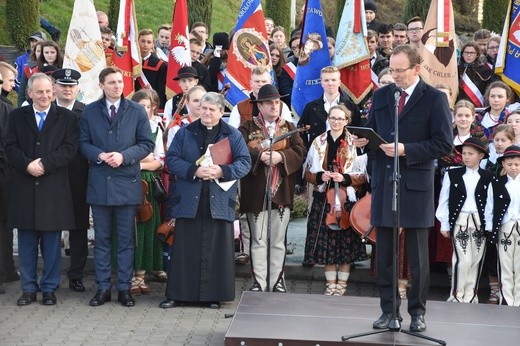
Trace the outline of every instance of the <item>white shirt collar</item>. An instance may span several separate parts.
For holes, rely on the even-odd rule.
[[[45,112],[46,116],[48,115],[51,107],[50,106],[46,109],[42,111]],[[43,112],[38,110],[34,107],[34,106],[33,104],[34,115],[35,113],[35,116],[37,112]]]
[[[403,90],[403,91],[407,93],[408,96],[407,96],[406,100],[410,99],[409,98],[413,93],[420,80],[420,79],[417,75],[417,79],[416,82],[407,88]]]

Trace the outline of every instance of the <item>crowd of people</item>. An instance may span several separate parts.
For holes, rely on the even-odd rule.
[[[40,31],[28,36],[29,50],[12,65],[0,61],[1,94],[0,99],[0,294],[4,282],[20,280],[22,294],[16,303],[21,306],[32,304],[42,292],[42,305],[54,305],[60,280],[62,231],[68,231],[69,289],[84,293],[83,275],[88,251],[87,231],[91,212],[95,234],[94,258],[98,290],[89,305],[100,306],[111,300],[112,267],[117,268],[118,301],[127,308],[135,304],[134,295],[150,294],[149,279],[167,283],[162,308],[201,303],[214,308],[235,298],[234,265],[251,265],[254,292],[287,292],[284,276],[287,228],[296,193],[307,193],[309,203],[303,267],[325,266],[325,295],[340,296],[346,294],[352,264],[370,258],[348,215],[359,200],[371,193],[371,223],[377,230],[377,245],[373,245],[373,270],[377,275],[382,314],[373,324],[374,329],[388,329],[393,315],[393,299],[407,299],[412,332],[426,331],[425,315],[431,262],[443,262],[452,278],[448,301],[478,303],[479,278],[485,273],[489,277],[490,294],[487,303],[520,306],[520,177],[520,112],[514,91],[493,72],[500,39],[483,28],[461,46],[458,68],[460,90],[452,90],[445,84],[429,85],[420,78],[423,20],[418,17],[391,25],[377,22],[377,4],[367,0],[365,4],[371,70],[378,76],[378,88],[356,105],[342,89],[340,71],[331,65],[320,70],[323,94],[306,105],[299,120],[290,111],[293,80],[285,65],[298,65],[307,52],[300,52],[301,25],[289,35],[270,18],[265,18],[273,69],[260,65],[251,70],[250,97],[234,106],[225,122],[226,103],[219,87],[218,75],[225,69],[230,42],[228,33],[215,33],[211,45],[206,23],[194,22],[190,32],[191,67],[182,67],[175,78],[183,92],[169,99],[165,91],[171,24],[138,32],[144,78],[135,79],[135,92],[129,100],[123,96],[123,72],[112,65],[114,38],[105,13],[97,12],[108,67],[98,75],[103,97],[87,106],[76,100],[81,73],[62,66],[63,52]],[[392,211],[394,155],[399,162],[400,223],[396,226]],[[402,237],[399,246],[399,291],[393,292],[393,234],[397,226]],[[155,233],[160,225],[175,219],[174,245],[162,243]],[[346,125],[372,128],[386,143],[375,147],[370,145],[375,138],[352,134]],[[19,275],[14,266],[12,254],[13,228],[18,229]],[[233,223],[239,219],[241,251],[235,258]],[[39,250],[45,265],[39,281],[36,267]],[[329,52],[334,55],[334,34],[327,25]],[[7,96],[16,88],[19,102],[15,107]],[[398,117],[399,139],[396,144],[394,118]],[[157,196],[163,187],[167,193],[166,202]]]

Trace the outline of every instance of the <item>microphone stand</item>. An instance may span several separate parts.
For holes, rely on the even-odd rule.
[[[272,220],[271,216],[272,210],[272,195],[271,191],[272,173],[272,159],[274,139],[274,131],[270,128],[269,135],[269,163],[267,175],[266,186],[266,190],[267,212],[268,212],[267,219],[267,227],[266,231],[267,241],[267,266],[266,281],[267,283],[266,288],[266,292],[271,292],[270,279],[270,268],[271,248],[270,250],[271,242],[271,226]]]
[[[400,186],[400,173],[398,148],[399,140],[399,128],[398,124],[399,118],[399,100],[402,92],[398,89],[394,91],[395,105],[394,130],[394,144],[393,171],[391,179],[392,187],[393,238],[392,244],[393,250],[392,266],[393,272],[392,288],[393,292],[392,299],[392,316],[387,329],[379,330],[363,333],[346,336],[342,336],[342,341],[346,341],[351,339],[388,332],[400,332],[437,343],[441,345],[447,345],[444,340],[437,339],[411,331],[401,329],[400,318],[397,313],[398,307],[398,300],[397,296],[398,292],[397,286],[399,273],[398,267],[399,261],[399,240],[400,210],[400,198],[399,194]]]

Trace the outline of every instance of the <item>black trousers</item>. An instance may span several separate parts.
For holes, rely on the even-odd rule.
[[[406,228],[406,238],[411,275],[411,285],[408,295],[408,311],[410,315],[422,315],[426,311],[425,307],[428,294],[430,278],[428,247],[428,242],[429,228]],[[393,294],[397,295],[398,309],[400,305],[400,299],[397,291],[392,293],[392,285],[394,277],[394,272],[392,266],[392,259],[394,254],[393,247],[393,228],[377,227],[377,249],[376,253],[377,269],[377,279],[381,308],[384,313],[391,313],[393,308],[392,299]]]
[[[88,246],[87,229],[75,229],[69,231],[70,257],[70,265],[69,269],[67,273],[69,280],[82,280],[84,275],[84,269],[86,264],[88,253]]]
[[[14,265],[13,252],[13,229],[7,227],[7,220],[0,220],[0,283],[5,283],[5,276],[11,276],[16,270]]]

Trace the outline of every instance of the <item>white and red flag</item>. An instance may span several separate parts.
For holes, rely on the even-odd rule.
[[[142,65],[138,42],[138,30],[133,0],[120,0],[119,19],[116,34],[116,42],[115,53],[112,58],[112,63],[122,70],[124,85],[123,95],[127,97],[132,95],[134,91],[134,79],[142,75]]]

